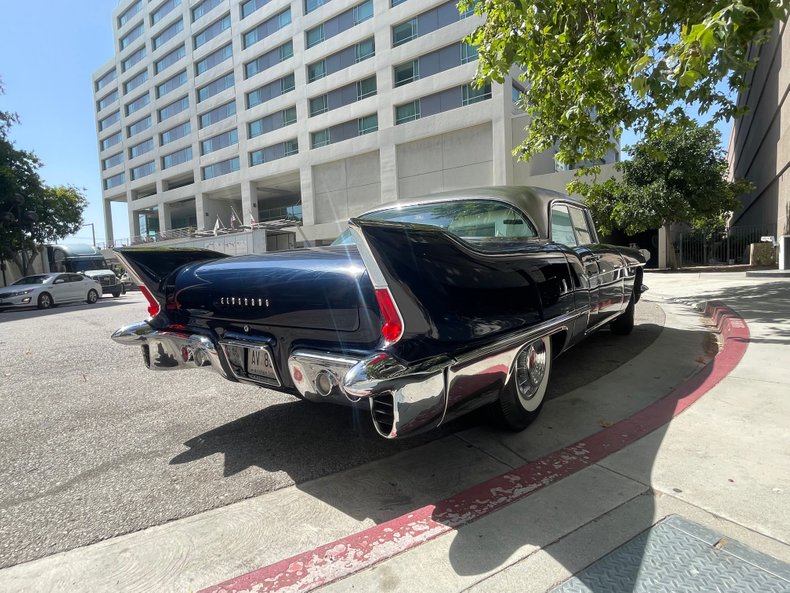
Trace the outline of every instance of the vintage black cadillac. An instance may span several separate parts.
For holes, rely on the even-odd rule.
[[[630,334],[634,321],[634,306],[641,294],[645,256],[637,250],[600,244],[589,212],[579,201],[549,190],[526,187],[492,187],[441,193],[382,206],[350,220],[348,229],[330,246],[234,257],[206,250],[170,248],[119,249],[118,256],[136,278],[149,303],[150,319],[119,328],[112,336],[118,343],[141,346],[145,365],[154,371],[207,367],[230,379],[289,393],[313,402],[328,402],[369,409],[374,427],[385,438],[399,438],[434,428],[477,407],[487,406],[497,423],[512,430],[523,430],[541,411],[553,358],[605,324],[616,334]]]

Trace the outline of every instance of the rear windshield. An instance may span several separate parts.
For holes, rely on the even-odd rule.
[[[408,205],[362,215],[360,219],[412,223],[434,226],[445,230],[461,239],[473,241],[492,238],[534,238],[539,235],[528,219],[510,205],[498,201],[481,199],[479,200],[456,200],[448,202]],[[346,230],[335,241],[333,245],[353,244],[353,240],[350,231]]]

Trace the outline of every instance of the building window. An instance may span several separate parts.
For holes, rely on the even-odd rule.
[[[146,53],[146,48],[147,47],[143,46],[139,48],[126,59],[121,62],[121,71],[125,72],[138,63],[145,57]]]
[[[511,88],[511,98],[513,103],[516,108],[520,109],[524,109],[523,94],[526,91],[514,82],[513,81]]]
[[[419,60],[414,60],[409,62],[395,66],[393,70],[394,72],[394,86],[397,87],[407,84],[415,80],[419,79]]]
[[[156,95],[158,99],[178,88],[186,83],[188,78],[186,70],[184,70],[160,84],[156,88]]]
[[[152,26],[161,21],[161,19],[181,4],[181,0],[167,0],[154,11],[151,15],[151,22]]]
[[[106,108],[118,100],[119,95],[117,90],[115,90],[110,93],[104,97],[100,99],[97,103],[97,110],[100,111]]]
[[[404,3],[407,0],[391,0],[391,7],[394,7]]]
[[[123,152],[120,152],[107,158],[102,160],[102,165],[103,171],[114,167],[120,164],[124,161],[124,157]]]
[[[325,129],[311,133],[311,147],[316,148],[330,144],[330,133],[329,129]]]
[[[306,47],[310,48],[324,41],[324,28],[323,23],[311,29],[306,32]]]
[[[162,169],[167,169],[177,165],[185,163],[192,160],[192,147],[190,146],[162,157]]]
[[[296,107],[294,106],[283,110],[282,114],[283,122],[283,126],[292,125],[290,124],[296,123],[297,119],[297,114]]]
[[[128,33],[123,37],[119,41],[120,50],[124,50],[126,48],[143,34],[144,28],[144,24],[141,22]]]
[[[417,19],[415,18],[393,27],[392,30],[393,48],[407,42],[417,37],[418,33],[417,23]]]
[[[120,110],[114,112],[108,116],[99,121],[98,128],[99,126],[99,131],[102,131],[116,123],[120,121]]]
[[[182,45],[169,53],[159,60],[155,62],[154,67],[155,75],[160,73],[170,66],[176,63],[180,60],[185,57],[185,47],[182,43]]]
[[[129,156],[131,160],[139,156],[149,152],[154,149],[154,142],[152,138],[148,139],[129,148]]]
[[[222,18],[208,26],[199,33],[193,36],[194,48],[197,49],[226,30],[231,27],[231,22],[230,15],[228,14]]]
[[[366,0],[366,1],[353,7],[352,12],[354,26],[373,17],[373,5],[372,0]]]
[[[201,60],[195,63],[195,69],[196,75],[199,75],[218,65],[232,56],[232,44],[228,44],[210,54]]]
[[[216,177],[234,172],[239,170],[239,157],[235,157],[230,159],[206,166],[202,168],[202,179],[207,180]]]
[[[103,151],[121,142],[122,140],[122,135],[120,131],[106,138],[102,139],[100,143],[101,149]]]
[[[160,34],[153,38],[153,49],[156,50],[179,34],[184,28],[182,19],[175,22],[162,31]]]
[[[483,87],[479,88],[474,87],[470,84],[464,85],[462,88],[462,105],[466,106],[475,103],[491,98],[491,86],[487,82]]]
[[[461,42],[460,46],[461,52],[461,63],[464,64],[478,59],[478,52],[476,46],[471,45],[465,42]]]
[[[310,99],[309,105],[310,117],[326,112],[327,110],[327,95],[323,95]]]
[[[124,83],[124,94],[127,94],[144,83],[148,77],[148,70],[143,70],[138,74]]]
[[[188,121],[171,128],[160,134],[160,145],[164,145],[181,138],[185,137],[191,133],[191,123]]]
[[[372,114],[358,119],[358,134],[362,135],[374,132],[378,130],[378,118],[377,114]]]
[[[189,108],[189,102],[188,95],[158,110],[158,115],[159,123]]]
[[[118,17],[118,23],[120,29],[122,27],[141,11],[143,4],[142,0],[139,0],[133,4],[125,11]]]
[[[291,91],[295,89],[295,81],[294,74],[292,73],[280,79],[281,89],[281,95]]]
[[[314,63],[307,66],[308,82],[312,82],[319,79],[324,77],[326,74],[326,63],[324,59]]]
[[[149,115],[137,121],[127,127],[127,137],[131,138],[133,136],[151,127],[152,119],[150,115]]]
[[[205,140],[201,142],[201,155],[205,155],[224,148],[238,144],[238,134],[236,128]]]
[[[293,44],[290,40],[284,44],[259,56],[254,60],[244,65],[245,73],[245,80],[293,56]]]
[[[271,0],[249,0],[241,4],[241,18],[243,19],[247,17],[254,12],[262,7]]]
[[[377,89],[376,76],[373,76],[357,82],[357,100],[361,100],[370,96],[376,95]]]
[[[117,79],[117,73],[115,69],[113,69],[102,76],[95,82],[96,91],[98,91]]]
[[[120,173],[104,180],[104,185],[105,189],[109,189],[121,185],[125,182],[125,173]]]
[[[225,90],[234,86],[234,75],[232,71],[225,75],[198,89],[197,94],[197,101],[201,102]]]
[[[329,0],[305,0],[304,4],[305,8],[305,14],[309,13],[321,6],[325,4]]]
[[[130,174],[132,181],[152,174],[156,171],[155,161],[151,161],[134,168],[130,170]]]
[[[229,102],[204,113],[199,116],[200,129],[201,129],[235,115],[236,111],[236,105],[234,100]]]
[[[415,120],[420,119],[420,99],[395,107],[395,121],[396,125]]]
[[[355,62],[360,62],[366,59],[375,55],[375,47],[374,38],[370,38],[360,42],[355,45]]]
[[[193,8],[191,12],[192,18],[192,23],[198,20],[202,17],[221,4],[223,0],[204,0]]]
[[[262,23],[243,35],[243,46],[245,49],[269,36],[291,23],[291,14],[289,8]]]
[[[285,145],[285,155],[288,156],[298,153],[298,143],[297,139],[286,140]]]
[[[127,116],[128,116],[149,104],[150,100],[150,95],[147,93],[128,103],[125,107],[125,112]]]
[[[459,13],[459,19],[464,19],[474,15],[475,9],[475,5],[473,4],[470,8],[463,12]]]

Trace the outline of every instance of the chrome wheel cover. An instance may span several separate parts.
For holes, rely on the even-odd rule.
[[[547,355],[545,343],[542,339],[531,343],[519,353],[516,360],[515,377],[516,387],[519,398],[525,402],[532,400],[538,393],[546,377],[547,365]]]

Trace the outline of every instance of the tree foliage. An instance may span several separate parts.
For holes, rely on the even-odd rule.
[[[529,0],[460,0],[459,9],[485,15],[485,20],[467,40],[478,47],[477,84],[492,81],[502,82],[510,73],[522,74],[527,88],[522,101],[531,118],[526,137],[517,151],[523,159],[558,146],[558,160],[568,164],[599,159],[612,147],[624,126],[649,135],[670,112],[695,103],[701,112],[713,112],[716,119],[737,116],[740,112],[721,82],[726,82],[732,92],[743,87],[746,74],[754,67],[755,60],[748,52],[749,43],[761,43],[777,20],[786,20],[790,9],[790,0]]]
[[[686,116],[676,116],[670,120],[660,123],[648,137],[631,148],[632,159],[618,163],[616,167],[622,174],[622,179],[612,178],[598,185],[579,181],[572,184],[572,189],[582,194],[593,212],[598,227],[606,234],[616,228],[632,234],[677,223],[685,223],[699,229],[720,227],[729,213],[738,209],[741,205],[736,196],[751,190],[751,184],[742,180],[730,181],[726,180],[727,162],[720,145],[720,135],[711,122],[701,126]]]
[[[83,224],[82,214],[87,204],[84,190],[70,185],[49,187],[45,184],[38,173],[42,163],[33,152],[17,149],[9,136],[10,127],[19,122],[16,114],[0,111],[0,255],[4,259],[13,259],[24,275],[37,252],[36,246],[48,242],[54,242],[78,231]],[[4,90],[0,80],[0,93]]]

